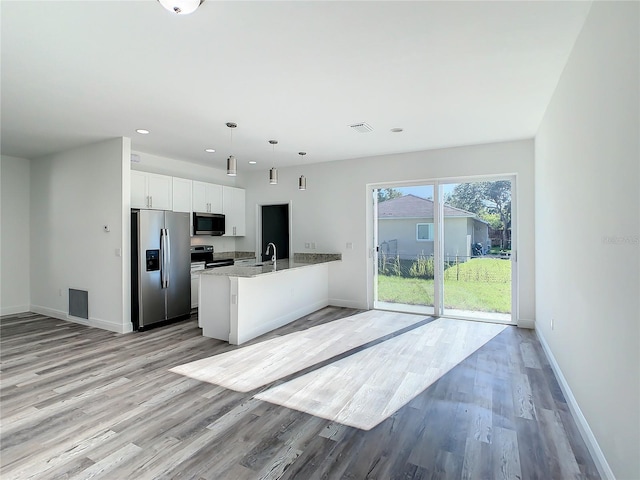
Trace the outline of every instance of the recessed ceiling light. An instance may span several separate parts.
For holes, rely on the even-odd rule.
[[[214,153],[215,151],[216,150],[211,148],[207,148],[206,147],[205,152],[210,153]]]
[[[137,129],[136,131],[137,133],[145,135],[151,133],[148,130],[144,129]]]
[[[389,130],[394,133],[398,133],[403,132],[403,128],[395,127],[397,128],[393,128]]]
[[[248,162],[250,165],[254,165],[258,163],[255,161],[250,161]]]

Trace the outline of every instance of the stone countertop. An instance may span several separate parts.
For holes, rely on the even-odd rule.
[[[341,254],[314,254],[314,258],[303,258],[299,260],[294,254],[294,259],[281,259],[276,261],[275,269],[271,261],[265,262],[260,266],[231,266],[215,268],[196,272],[202,275],[207,275],[224,276],[249,278],[267,274],[270,274],[297,268],[302,268],[330,262],[341,261]]]

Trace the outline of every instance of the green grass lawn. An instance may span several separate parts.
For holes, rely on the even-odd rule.
[[[445,290],[444,298],[445,308],[487,312],[511,313],[511,266],[508,260],[479,258],[472,259],[465,263],[449,267],[445,272],[444,286]],[[430,279],[416,278],[388,275],[378,275],[378,300],[384,302],[401,303],[413,305],[433,305],[434,282]]]

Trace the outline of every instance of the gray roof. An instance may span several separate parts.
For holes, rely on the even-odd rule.
[[[378,218],[433,218],[434,214],[434,201],[410,194],[381,202],[378,205]],[[444,205],[444,217],[470,217],[477,218],[474,213],[446,205]]]

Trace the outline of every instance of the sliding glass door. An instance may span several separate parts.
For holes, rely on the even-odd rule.
[[[512,182],[508,180],[450,183],[442,184],[442,199],[444,223],[443,236],[443,315],[448,316],[511,322],[512,302],[512,271],[511,252]]]
[[[514,183],[511,178],[490,178],[470,181],[436,181],[419,185],[388,185],[372,189],[374,206],[373,232],[374,256],[373,283],[374,308],[512,323],[515,302],[513,294],[514,264],[511,257],[513,236]]]
[[[438,213],[434,203],[434,184],[373,189],[376,228],[374,228],[375,259],[374,284],[376,291],[374,302],[374,308],[433,314],[435,302],[435,224],[434,215]]]

